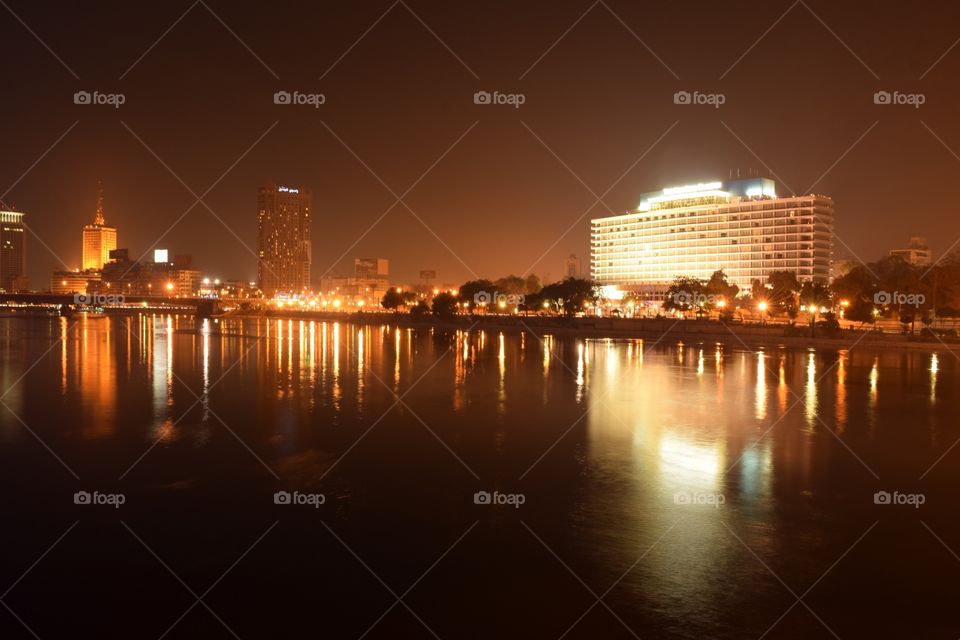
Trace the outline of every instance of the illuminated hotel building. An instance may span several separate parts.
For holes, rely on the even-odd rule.
[[[110,227],[105,225],[103,194],[102,188],[98,183],[98,196],[94,223],[85,225],[83,231],[82,262],[82,270],[89,270],[98,271],[110,260],[109,255],[111,251],[117,248],[117,231],[115,227]]]
[[[258,280],[264,297],[273,297],[279,293],[296,294],[310,289],[312,193],[309,189],[301,187],[289,187],[270,184],[260,188],[258,194]]]
[[[794,271],[800,281],[828,281],[831,260],[834,219],[832,198],[819,195],[777,197],[774,181],[764,177],[678,186],[643,194],[637,211],[621,215],[592,219],[591,224],[591,277],[599,283],[641,293],[660,294],[680,275],[707,280],[714,271],[722,268],[730,281],[745,290],[755,278],[764,280],[771,271]]]
[[[14,292],[28,288],[26,277],[26,237],[25,226],[23,222],[24,213],[11,211],[0,211],[0,288],[7,292]]]

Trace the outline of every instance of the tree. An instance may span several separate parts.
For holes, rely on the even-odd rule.
[[[822,282],[809,281],[803,283],[799,295],[800,302],[807,307],[810,320],[811,337],[815,336],[816,315],[821,307],[829,307],[831,304],[831,299],[830,290]]]
[[[526,316],[531,312],[539,312],[543,307],[544,299],[540,293],[529,293],[524,296],[523,302],[517,305],[518,310],[523,312]]]
[[[714,272],[703,288],[706,298],[705,309],[709,311],[714,308],[727,309],[732,313],[732,308],[733,302],[739,293],[739,287],[728,283],[727,277],[722,269]]]
[[[400,292],[395,288],[390,288],[383,296],[380,303],[383,308],[391,310],[396,310],[405,303],[404,299]]]
[[[874,323],[876,319],[874,302],[862,298],[858,298],[851,301],[844,314],[844,317],[849,320],[862,323]]]
[[[484,279],[479,279],[466,282],[459,288],[459,298],[468,304],[471,310],[479,306],[489,305],[493,302],[493,298],[496,288],[492,281]]]
[[[562,311],[566,315],[571,316],[578,312],[583,311],[588,305],[593,303],[598,299],[597,286],[590,280],[575,278],[568,278],[562,281],[545,286],[540,293],[543,299]]]
[[[411,315],[419,318],[424,316],[431,311],[430,307],[427,303],[420,299],[413,307],[411,310]]]
[[[498,279],[494,283],[494,290],[499,294],[523,295],[526,291],[526,281],[522,277],[514,275],[509,275]]]
[[[704,289],[704,285],[698,278],[680,276],[675,278],[673,282],[667,290],[663,305],[664,309],[682,311],[695,310],[699,313],[704,303],[706,296]]]
[[[786,313],[791,319],[796,318],[798,311],[798,305],[797,301],[801,287],[794,271],[773,271],[768,276],[767,282],[768,288],[767,302],[769,311],[773,314]]]
[[[452,316],[456,313],[458,301],[456,296],[447,292],[443,292],[436,295],[433,299],[431,307],[432,313],[437,316],[442,316],[447,317]]]
[[[525,279],[525,293],[529,295],[539,293],[543,286],[539,277],[534,274],[530,274]]]

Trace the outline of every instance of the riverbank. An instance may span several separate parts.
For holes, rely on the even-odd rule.
[[[356,324],[379,325],[388,324],[406,328],[473,329],[510,333],[528,332],[541,337],[548,335],[603,339],[640,339],[664,342],[705,343],[724,343],[736,347],[830,348],[834,349],[867,348],[881,350],[914,350],[952,353],[960,356],[960,340],[946,338],[942,341],[931,337],[846,329],[833,331],[831,335],[825,335],[828,330],[818,328],[816,337],[809,336],[809,327],[767,324],[722,323],[717,320],[653,318],[569,318],[549,316],[461,315],[442,317],[372,312],[344,313],[321,311],[270,311],[264,312],[248,311],[228,313],[222,317],[281,318],[346,322]]]

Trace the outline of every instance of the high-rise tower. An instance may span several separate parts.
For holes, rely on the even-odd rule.
[[[8,211],[0,202],[0,248],[0,288],[8,292],[13,292],[26,288],[26,233],[23,221],[24,214],[16,211]]]
[[[109,252],[117,248],[117,228],[107,226],[105,222],[103,190],[100,182],[98,180],[98,195],[94,222],[83,227],[82,270],[100,270],[105,263],[109,262]]]
[[[291,187],[269,184],[261,187],[258,192],[258,275],[260,287],[265,297],[272,297],[279,293],[298,294],[310,289],[312,197],[311,189],[301,187]]]

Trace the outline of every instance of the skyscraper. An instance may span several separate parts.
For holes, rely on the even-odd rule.
[[[258,280],[264,296],[272,297],[279,293],[299,293],[310,289],[312,192],[309,188],[281,186],[273,183],[260,187],[258,194]]]
[[[105,263],[109,262],[109,252],[117,248],[117,229],[105,225],[103,191],[102,187],[98,181],[98,195],[94,223],[85,225],[83,231],[82,270],[100,270]]]
[[[23,222],[24,213],[4,210],[0,212],[0,288],[8,292],[13,292],[27,288],[26,279],[26,234]]]

